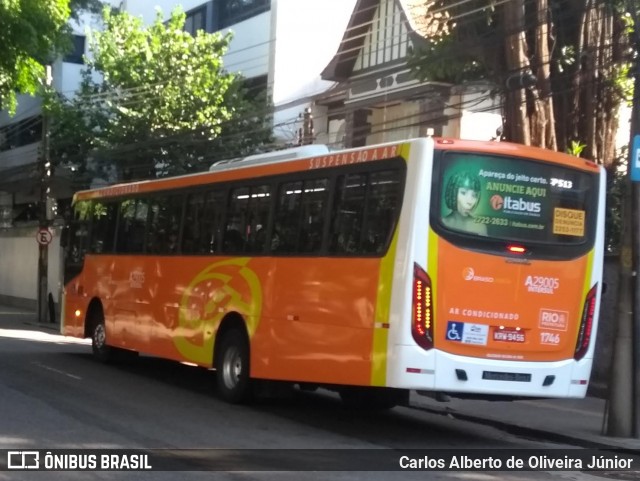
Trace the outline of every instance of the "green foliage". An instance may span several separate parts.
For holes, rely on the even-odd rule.
[[[495,49],[486,49],[486,44],[499,48],[496,39],[499,34],[494,19],[495,11],[492,0],[471,0],[451,3],[446,0],[436,0],[429,3],[429,9],[438,12],[445,12],[444,16],[427,17],[424,21],[428,22],[426,29],[429,33],[423,44],[409,55],[409,66],[419,79],[427,81],[437,81],[458,84],[468,81],[482,80],[491,78],[495,69],[493,62],[496,57]],[[464,17],[464,21],[456,22],[458,17]],[[470,11],[475,12],[473,16],[467,15]]]
[[[21,93],[32,94],[37,92],[44,78],[44,64],[55,50],[61,46],[66,24],[70,15],[69,0],[0,0],[0,108],[8,110],[10,114],[14,114],[17,104],[16,95]]]
[[[54,120],[52,148],[60,163],[72,165],[89,178],[95,176],[110,178],[109,169],[115,165],[118,177],[126,180],[179,174],[200,169],[209,162],[211,155],[211,142],[227,131],[232,122],[252,110],[253,104],[248,101],[241,87],[241,79],[224,70],[222,59],[230,40],[230,35],[210,34],[201,31],[194,37],[183,30],[185,15],[177,9],[169,20],[165,23],[160,12],[152,25],[146,28],[141,20],[124,13],[114,13],[107,9],[103,11],[104,31],[92,33],[90,44],[93,59],[88,59],[80,90],[72,101],[49,96],[49,108]],[[253,128],[264,135],[264,116]]]
[[[45,69],[44,65],[54,60],[56,56],[65,53],[71,46],[68,22],[70,18],[77,20],[81,12],[96,13],[102,9],[103,4],[98,0],[0,0],[0,109],[6,109],[12,116],[17,106],[17,94],[35,94],[39,92],[44,83]]]
[[[625,146],[621,151],[620,155],[612,165],[607,168],[607,196],[606,201],[607,205],[605,219],[605,248],[607,252],[613,253],[617,253],[621,247],[623,224],[623,207],[625,195],[629,194],[628,189],[629,184],[627,181],[627,160],[628,150]]]
[[[478,58],[477,53],[471,50],[461,51],[460,46],[454,37],[450,36],[435,42],[428,42],[421,48],[410,54],[408,64],[418,78],[422,80],[458,84],[471,80],[477,80],[487,78],[488,73],[485,64]]]
[[[79,19],[79,15],[86,12],[94,14],[100,14],[104,8],[104,4],[99,0],[70,0],[71,18],[77,20]]]
[[[579,158],[581,154],[586,146],[586,144],[582,143],[579,141],[572,140],[569,147],[566,152]]]

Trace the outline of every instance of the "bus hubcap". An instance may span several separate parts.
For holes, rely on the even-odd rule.
[[[225,354],[222,373],[225,386],[230,389],[235,388],[239,382],[243,367],[242,360],[238,348],[233,348],[228,350]]]
[[[105,341],[105,330],[103,325],[99,324],[96,328],[94,332],[94,340],[96,347],[100,348],[104,345]]]

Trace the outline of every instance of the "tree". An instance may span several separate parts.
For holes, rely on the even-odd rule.
[[[104,30],[92,33],[90,44],[91,58],[87,60],[79,91],[71,101],[53,95],[48,106],[53,120],[52,141],[52,158],[63,164],[68,164],[91,177],[109,178],[109,169],[116,167],[118,179],[129,180],[179,174],[201,169],[212,160],[212,147],[223,135],[242,153],[242,143],[250,139],[257,143],[270,141],[270,132],[259,109],[267,105],[251,102],[242,86],[242,78],[224,71],[222,58],[228,46],[230,35],[211,34],[200,31],[194,37],[183,30],[185,15],[178,9],[165,23],[160,12],[152,25],[146,28],[141,20],[123,12],[115,12],[105,9],[103,13]],[[237,131],[249,125],[254,136],[236,137]]]
[[[624,21],[624,4],[615,0],[512,0],[505,2],[490,0],[472,0],[458,3],[453,7],[445,0],[428,2],[431,13],[427,20],[438,34],[411,58],[412,68],[420,78],[457,83],[467,80],[489,80],[504,100],[504,135],[507,140],[564,151],[571,150],[572,145],[584,144],[582,155],[605,165],[614,164],[616,157],[614,150],[618,108],[624,100],[624,81],[629,62],[628,24]],[[447,12],[437,16],[433,12]]]
[[[17,94],[36,94],[42,85],[45,69],[44,65],[70,47],[68,22],[69,18],[76,18],[81,11],[95,11],[100,2],[96,0],[0,0],[0,109],[6,109],[10,114],[14,114],[17,104]]]
[[[0,0],[0,108],[7,109],[12,115],[17,107],[16,93],[25,93],[34,94],[41,85],[44,74],[43,64],[53,50],[60,46],[61,36],[70,14],[69,0],[53,0],[44,2],[39,0]]]

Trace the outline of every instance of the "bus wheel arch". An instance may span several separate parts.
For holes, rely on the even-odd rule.
[[[252,392],[250,378],[250,344],[249,337],[244,320],[238,313],[228,314],[222,321],[216,335],[213,364],[216,370],[216,382],[220,396],[226,401],[235,404],[243,403],[249,400]]]

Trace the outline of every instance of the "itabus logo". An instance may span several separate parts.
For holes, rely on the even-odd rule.
[[[491,197],[490,202],[491,207],[495,210],[500,210],[520,212],[541,213],[541,203],[537,202],[527,201],[522,198],[513,198],[508,196],[503,198],[496,194]]]
[[[490,202],[491,206],[494,210],[501,210],[503,206],[504,202],[504,201],[503,197],[497,194],[495,194],[490,198]]]

